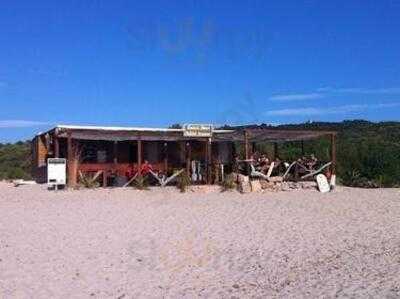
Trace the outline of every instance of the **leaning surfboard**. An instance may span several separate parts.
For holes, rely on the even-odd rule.
[[[318,174],[316,177],[317,182],[319,191],[322,193],[325,193],[330,191],[330,186],[326,177],[324,174]]]

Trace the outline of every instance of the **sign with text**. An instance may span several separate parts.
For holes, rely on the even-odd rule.
[[[184,136],[187,137],[212,137],[213,127],[212,125],[204,124],[188,124],[184,126]]]

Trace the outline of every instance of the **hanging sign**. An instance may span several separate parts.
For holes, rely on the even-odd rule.
[[[212,137],[213,127],[212,125],[204,124],[188,124],[184,126],[184,130],[183,135],[186,137]]]

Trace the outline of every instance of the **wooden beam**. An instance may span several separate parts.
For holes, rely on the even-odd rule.
[[[208,139],[206,142],[206,182],[207,184],[211,184],[212,182],[212,162],[211,143],[211,139]]]
[[[244,141],[245,145],[244,143],[245,149],[245,158],[246,160],[250,158],[249,151],[249,144],[248,133],[246,129],[244,132]]]
[[[114,141],[113,146],[113,162],[116,166],[118,163],[118,142],[116,141]]]
[[[187,142],[186,143],[186,171],[188,176],[190,176],[191,160],[191,145],[189,141]]]
[[[138,171],[140,172],[142,164],[142,140],[140,139],[138,140],[137,141],[137,159]]]
[[[182,167],[186,162],[186,141],[180,141],[178,142],[179,152],[179,161]]]
[[[336,173],[336,139],[336,134],[333,133],[329,136],[331,136],[331,160],[332,162],[331,167],[331,171],[332,175],[335,175]]]
[[[231,162],[234,166],[236,162],[235,160],[236,156],[237,152],[236,154],[236,149],[235,142],[231,142]]]
[[[67,141],[67,158],[68,178],[68,187],[72,188],[76,187],[77,183],[77,173],[78,163],[76,153],[77,155],[77,146],[71,136],[71,134],[68,134]]]
[[[53,136],[54,152],[54,156],[55,158],[59,158],[60,154],[59,145],[59,141],[58,137],[56,133],[55,132]]]
[[[164,169],[166,175],[168,172],[168,143],[166,142],[163,143],[163,147],[164,163]]]
[[[107,179],[108,175],[107,177],[107,171],[103,171],[103,180],[102,181],[104,189],[106,186],[107,188]]]
[[[274,144],[274,151],[273,156],[274,160],[279,157],[278,147],[278,143],[276,141]]]

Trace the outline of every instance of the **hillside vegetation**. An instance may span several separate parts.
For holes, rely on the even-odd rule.
[[[11,179],[20,178],[27,179],[31,178],[31,147],[30,142],[19,142],[12,144],[0,144],[0,180],[5,179]]]
[[[345,121],[338,123],[318,122],[290,125],[282,125],[277,127],[283,129],[294,129],[327,130],[338,131],[337,146],[338,178],[343,185],[366,187],[400,187],[400,122],[384,122],[376,123],[360,120],[353,121]],[[30,178],[31,162],[31,156],[30,142],[18,142],[13,144],[0,144],[0,179]],[[329,159],[329,139],[323,139],[305,142],[305,154],[315,153],[320,159]],[[282,158],[290,160],[301,156],[301,148],[298,142],[291,142],[280,145],[279,151]],[[266,124],[259,127],[268,127]]]

